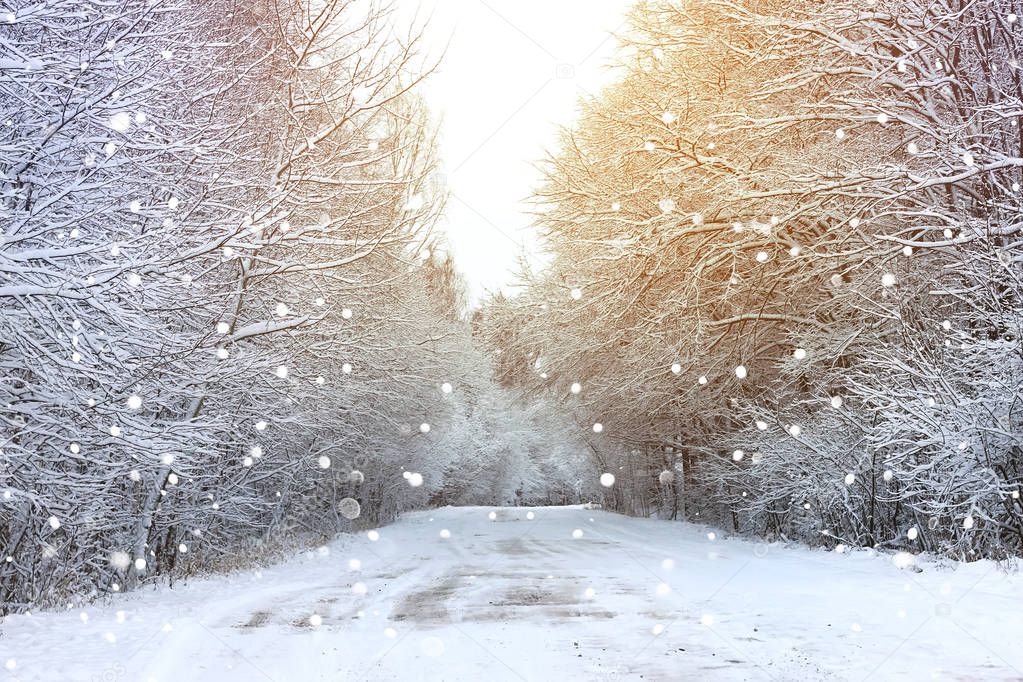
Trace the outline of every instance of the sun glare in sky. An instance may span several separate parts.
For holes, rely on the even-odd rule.
[[[443,225],[460,270],[466,275],[473,299],[514,285],[516,263],[523,257],[535,265],[542,262],[541,249],[531,225],[527,198],[541,177],[534,164],[556,145],[558,126],[572,124],[579,99],[594,95],[613,77],[608,65],[615,48],[614,34],[621,29],[628,3],[579,0],[524,0],[517,2],[489,2],[482,0],[404,0],[410,14],[427,21],[426,46],[432,57],[444,56],[444,61],[422,90],[430,107],[441,120],[441,158],[450,196]]]

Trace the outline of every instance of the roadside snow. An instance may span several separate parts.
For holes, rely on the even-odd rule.
[[[7,617],[0,634],[0,680],[223,681],[376,680],[714,680],[1017,679],[1023,676],[1021,580],[986,561],[947,568],[925,563],[922,573],[896,567],[893,557],[862,551],[841,554],[727,538],[693,525],[631,518],[578,507],[561,508],[449,508],[407,515],[371,540],[366,534],[341,538],[328,547],[267,570],[193,581],[184,586],[124,595],[107,604],[81,610]]]

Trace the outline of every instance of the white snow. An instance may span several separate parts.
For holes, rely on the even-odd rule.
[[[108,603],[59,612],[9,616],[3,621],[0,654],[11,680],[295,681],[316,680],[713,680],[1019,679],[1023,661],[1017,638],[1023,627],[1020,576],[1006,574],[991,562],[944,566],[917,557],[911,563],[886,554],[850,549],[843,554],[726,537],[691,524],[630,518],[585,508],[469,508],[408,514],[393,525],[365,534],[343,536],[319,552],[312,550],[283,565],[111,597]],[[586,532],[572,540],[574,528]]]

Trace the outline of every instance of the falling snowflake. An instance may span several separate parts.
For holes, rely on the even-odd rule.
[[[129,130],[131,123],[131,116],[126,112],[120,112],[110,117],[108,124],[111,129],[117,132],[123,133]]]
[[[345,519],[352,520],[358,518],[361,512],[361,507],[358,501],[350,497],[348,497],[341,500],[338,505],[338,511]]]
[[[422,196],[417,194],[410,197],[405,207],[405,211],[414,212],[421,210],[424,206],[425,202]]]
[[[902,551],[894,554],[892,560],[895,566],[901,569],[907,568],[915,563],[915,558],[912,554]]]
[[[128,552],[114,551],[109,554],[106,560],[109,561],[110,566],[112,566],[118,571],[127,571],[129,566],[131,565],[131,558],[128,554]]]

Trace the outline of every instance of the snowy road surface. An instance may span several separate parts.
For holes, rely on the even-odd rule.
[[[485,680],[890,680],[1023,680],[1023,582],[986,562],[944,569],[927,563],[922,572],[898,569],[889,556],[860,551],[842,554],[723,538],[697,526],[625,517],[583,508],[447,508],[408,515],[370,540],[366,534],[341,538],[329,547],[267,570],[193,581],[187,585],[120,596],[106,604],[57,613],[12,616],[5,621],[0,638],[0,679],[118,681]]]

